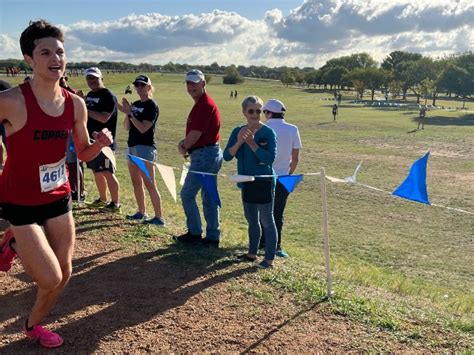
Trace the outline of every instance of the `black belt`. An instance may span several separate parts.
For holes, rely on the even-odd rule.
[[[202,146],[191,148],[187,150],[188,154],[191,154],[193,151],[207,147],[218,146],[219,146],[219,143],[214,143],[210,144],[207,144]]]

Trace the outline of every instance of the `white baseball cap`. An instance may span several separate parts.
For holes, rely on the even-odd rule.
[[[205,77],[203,73],[199,70],[197,69],[193,69],[186,74],[186,81],[190,81],[194,83],[198,83],[202,81],[205,81]]]
[[[86,77],[90,75],[98,78],[102,78],[102,74],[99,68],[95,67],[90,67],[84,71],[84,76],[86,76]]]
[[[280,100],[274,99],[270,99],[264,105],[262,109],[263,110],[269,111],[273,113],[282,113],[286,111],[286,109],[284,105]]]

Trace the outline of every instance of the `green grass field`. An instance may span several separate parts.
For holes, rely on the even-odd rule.
[[[327,182],[331,257],[335,297],[330,301],[334,312],[396,332],[403,338],[415,338],[425,329],[444,328],[472,341],[473,330],[474,288],[473,254],[474,216],[393,197],[361,186]],[[352,174],[359,161],[363,161],[358,182],[391,192],[405,179],[412,163],[427,151],[431,151],[427,174],[428,192],[432,203],[474,212],[474,115],[468,111],[428,110],[424,131],[415,131],[418,112],[412,109],[369,107],[348,104],[355,97],[351,92],[344,93],[336,124],[332,122],[330,93],[323,93],[312,89],[283,87],[279,82],[249,80],[238,86],[223,85],[217,76],[208,84],[208,91],[220,107],[222,123],[221,137],[224,146],[233,128],[243,120],[240,104],[245,95],[258,95],[264,100],[277,97],[286,104],[288,121],[299,126],[304,147],[297,173],[314,173],[325,167],[327,175],[343,178]],[[307,176],[289,199],[286,211],[283,244],[291,258],[285,261],[279,260],[274,271],[262,273],[255,283],[268,284],[293,293],[300,302],[314,302],[325,294],[321,217],[320,181],[318,176]],[[154,73],[150,75],[155,87],[155,97],[160,107],[160,116],[156,133],[159,163],[180,168],[183,161],[177,151],[177,142],[183,137],[186,118],[193,102],[186,92],[182,75],[164,75]],[[219,190],[223,206],[221,213],[224,250],[246,249],[247,232],[238,190],[229,180],[220,177]],[[184,218],[180,203],[174,203],[162,180],[157,178],[164,203],[164,212],[168,227],[165,231],[136,226],[122,239],[137,243],[151,235],[165,236],[184,231]],[[125,213],[135,212],[135,204],[124,156],[127,136],[122,127],[123,114],[119,116],[118,177],[121,183],[122,203]],[[105,75],[105,84],[122,99],[125,86],[133,80],[134,74]],[[70,78],[71,87],[88,92],[85,79]],[[88,200],[96,199],[95,189],[88,173]],[[235,162],[223,164],[222,173],[235,174]],[[441,99],[436,104],[461,107],[462,103]],[[230,89],[240,92],[237,100],[229,98]],[[173,243],[169,237],[158,243]],[[127,97],[135,99],[135,94]],[[178,181],[180,172],[176,171]]]

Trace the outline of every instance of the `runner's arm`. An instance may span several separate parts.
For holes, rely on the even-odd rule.
[[[86,128],[87,112],[85,104],[79,97],[74,95],[73,97],[74,105],[74,116],[73,138],[77,153],[79,159],[86,162],[94,159],[100,152],[102,148],[111,144],[112,144],[113,140],[110,132],[105,128],[95,136],[95,143],[90,143],[90,138]]]

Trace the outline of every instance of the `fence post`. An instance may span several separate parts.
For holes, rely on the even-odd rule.
[[[83,191],[81,191],[81,177],[82,171],[80,165],[80,161],[78,157],[76,155],[76,186],[77,198],[78,206],[79,208],[83,207],[84,203],[81,198],[81,196],[83,193]],[[84,178],[83,176],[82,179]]]
[[[327,298],[333,296],[332,286],[332,282],[330,266],[330,258],[329,235],[328,220],[327,201],[326,182],[325,169],[326,168],[322,167],[320,177],[321,175],[321,189],[322,211],[322,221],[323,237],[324,245],[325,267],[326,271],[327,291]]]

